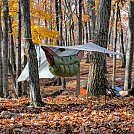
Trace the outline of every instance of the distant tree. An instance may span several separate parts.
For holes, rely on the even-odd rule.
[[[55,1],[55,6],[56,18],[56,30],[59,31],[59,4],[57,3],[60,3],[56,0]],[[57,40],[57,44],[59,47],[59,40]]]
[[[30,96],[31,100],[35,107],[39,106],[43,106],[44,104],[44,103],[41,98],[40,91],[39,77],[38,66],[37,54],[36,53],[35,47],[32,41],[31,29],[30,14],[30,1],[28,0],[20,0],[20,4],[22,17],[23,35],[23,37],[25,45],[27,52],[28,62],[29,74],[30,90]]]
[[[3,11],[4,9],[3,14],[3,20],[2,31],[3,29],[2,33],[3,31],[2,42],[2,56],[3,54],[2,60],[2,64],[3,80],[3,91],[4,97],[7,97],[8,79],[8,0],[2,0],[3,4]]]
[[[64,12],[63,15],[64,16],[63,19],[64,23],[63,36],[65,40],[64,44],[67,46],[74,45],[76,44],[75,41],[74,25],[75,22],[74,21],[74,12],[77,11],[76,7],[77,3],[76,5],[77,2],[75,2],[75,5],[73,1],[71,1],[65,0],[63,6],[62,10],[63,9],[64,9],[63,12]]]
[[[62,38],[63,35],[62,30],[63,32],[62,28],[63,29],[62,25],[63,21],[62,12],[62,4],[61,0],[59,0],[59,32],[60,36],[59,45],[62,46],[63,45],[62,41],[63,43],[63,36]]]
[[[105,59],[105,55],[102,53],[94,52],[93,57],[93,59],[90,64],[90,67],[88,79],[87,91],[87,95],[96,95],[94,96],[104,95],[105,93],[105,82],[106,84],[105,69],[106,64]],[[106,48],[107,44],[108,34],[109,26],[109,22],[111,7],[111,0],[103,0],[102,2],[101,0],[99,11],[99,20],[98,24],[99,24],[97,28],[97,34],[95,40],[95,44]]]
[[[96,17],[95,12],[95,8],[94,10],[95,6],[95,1],[93,0],[87,0],[88,5],[90,5],[90,8],[88,8],[88,18],[89,16],[88,23],[88,28],[89,26],[88,30],[89,32],[88,36],[85,37],[87,38],[86,42],[88,42],[88,41],[93,39],[95,31],[95,19]],[[87,52],[86,63],[89,63],[90,57],[89,52]]]
[[[131,84],[132,78],[131,80],[132,74],[132,67],[134,52],[134,3],[133,1],[129,1],[128,6],[129,4],[128,16],[129,14],[129,19],[128,34],[128,43],[126,55],[126,64],[125,75],[124,90],[127,90],[131,88],[131,86],[132,82]]]
[[[96,18],[95,12],[95,8],[94,10],[95,6],[95,1],[93,0],[87,0],[87,1],[90,6],[90,8],[88,8],[89,22],[88,20],[89,26],[89,35],[90,33],[89,37],[90,41],[94,36],[95,28],[95,16]]]

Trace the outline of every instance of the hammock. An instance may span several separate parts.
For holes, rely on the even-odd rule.
[[[55,55],[62,56],[68,56],[73,55],[79,52],[79,50],[92,51],[100,52],[110,54],[114,54],[122,56],[122,54],[117,52],[112,51],[105,48],[99,46],[91,42],[87,42],[89,43],[75,46],[57,46],[41,45],[42,46],[50,48],[55,53],[57,54]],[[42,51],[42,47],[41,50],[39,45],[36,45],[37,58],[40,64],[39,65],[39,78],[53,78],[54,76],[49,70],[49,69],[48,60],[47,62],[46,57],[43,50]],[[28,64],[27,64],[21,74],[17,80],[18,82],[20,81],[29,80],[29,71]],[[79,53],[78,55],[80,55]]]
[[[76,54],[65,56],[60,56],[58,55],[53,51],[49,48],[44,46],[42,46],[43,51],[44,50],[46,57],[47,60],[49,64],[49,71],[54,75],[58,77],[70,77],[74,76],[79,72],[80,68],[80,61],[82,58],[84,53],[85,52],[81,50]],[[60,48],[58,49],[62,52],[61,53],[65,51],[65,49],[64,48]]]

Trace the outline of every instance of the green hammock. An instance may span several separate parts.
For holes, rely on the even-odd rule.
[[[47,47],[42,46],[42,48],[45,52],[47,60],[49,64],[49,69],[52,74],[58,77],[70,77],[74,76],[79,72],[80,68],[80,59],[81,59],[83,55],[83,51],[79,51],[77,54],[66,56],[59,56],[49,48]]]

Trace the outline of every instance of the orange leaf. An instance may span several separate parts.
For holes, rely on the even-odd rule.
[[[131,132],[134,132],[134,126],[132,127],[131,128]]]
[[[86,90],[84,88],[80,88],[80,96],[82,96],[86,94]]]
[[[124,106],[123,111],[126,112],[127,110],[126,106],[125,108]]]

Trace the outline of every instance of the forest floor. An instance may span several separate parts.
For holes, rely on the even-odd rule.
[[[82,96],[76,97],[75,96],[76,81],[74,76],[74,78],[67,79],[67,89],[61,95],[54,97],[50,97],[44,98],[43,96],[47,93],[59,90],[63,87],[59,86],[45,86],[44,80],[41,80],[41,90],[42,100],[46,103],[45,107],[39,107],[37,108],[29,107],[30,103],[30,99],[23,97],[16,99],[11,98],[9,99],[0,98],[0,134],[60,134],[134,134],[134,97],[130,96],[122,98],[120,97],[109,97],[101,96],[100,98],[94,97],[87,97],[83,98]],[[85,59],[83,59],[81,63],[81,89],[86,87],[89,67],[89,63],[85,63]],[[116,86],[123,87],[124,83],[124,69],[120,67],[122,66],[121,60],[117,60],[116,82]],[[107,71],[108,69],[107,77],[110,85],[112,76],[112,58],[107,58]],[[11,83],[9,89],[13,88]],[[133,73],[134,71],[134,64],[133,66]]]

